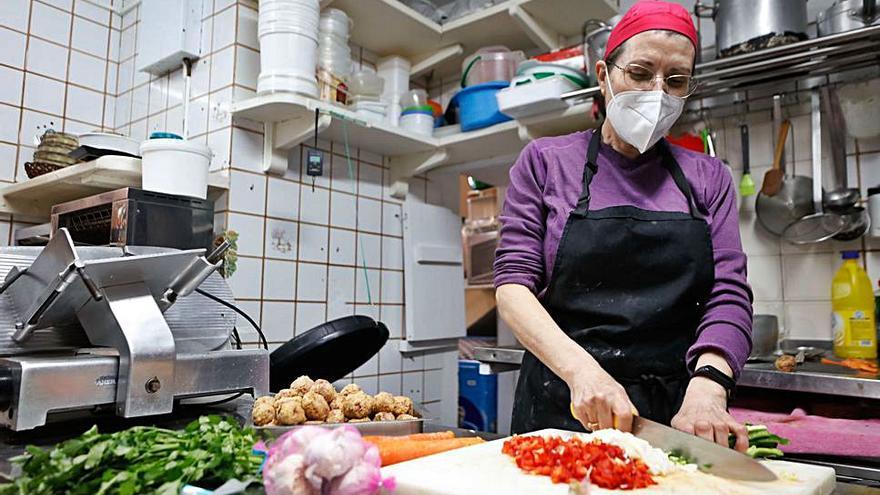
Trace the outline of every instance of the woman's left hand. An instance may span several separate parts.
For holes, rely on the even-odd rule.
[[[704,377],[694,377],[689,384],[680,410],[672,420],[671,426],[679,430],[696,435],[709,441],[715,442],[726,447],[729,446],[728,435],[732,432],[736,437],[735,449],[744,453],[748,447],[748,434],[745,426],[734,419],[726,410],[727,400],[726,391],[718,384]]]

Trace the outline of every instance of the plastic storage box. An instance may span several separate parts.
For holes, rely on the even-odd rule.
[[[488,366],[472,360],[459,360],[459,426],[463,428],[487,432],[497,432],[497,376],[489,372]]]
[[[498,109],[504,114],[514,118],[519,118],[567,108],[568,103],[560,98],[562,94],[579,89],[579,86],[564,76],[557,75],[543,79],[536,79],[530,76],[520,77],[514,80],[510,87],[501,90],[497,93]]]

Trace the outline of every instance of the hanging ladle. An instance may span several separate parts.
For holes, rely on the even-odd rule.
[[[821,123],[821,105],[819,89],[813,89],[811,96],[812,158],[812,169],[813,179],[812,184],[813,202],[816,213],[806,216],[786,227],[783,233],[783,238],[788,242],[799,245],[817,243],[828,240],[844,231],[847,226],[847,221],[843,216],[833,212],[824,210],[823,205],[822,172]]]

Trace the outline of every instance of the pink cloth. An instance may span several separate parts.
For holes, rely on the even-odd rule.
[[[860,420],[828,418],[821,416],[808,415],[801,409],[795,409],[791,414],[773,413],[731,407],[730,412],[735,419],[741,422],[766,425],[771,432],[790,441],[789,445],[779,446],[784,453],[800,453],[866,457],[880,457],[880,419],[864,419]]]

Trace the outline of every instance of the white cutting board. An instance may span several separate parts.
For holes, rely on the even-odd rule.
[[[382,471],[385,476],[395,476],[397,486],[394,495],[506,495],[529,494],[567,495],[570,489],[564,484],[553,484],[548,477],[523,473],[511,458],[501,453],[503,439],[384,467]],[[773,482],[747,482],[727,480],[700,472],[675,474],[663,477],[655,476],[658,485],[636,491],[606,490],[591,486],[590,495],[633,493],[659,495],[707,493],[734,495],[830,495],[835,487],[835,472],[832,468],[780,461],[764,461],[765,465],[776,473],[779,479]],[[558,430],[543,430],[532,434],[569,436],[570,432]]]

